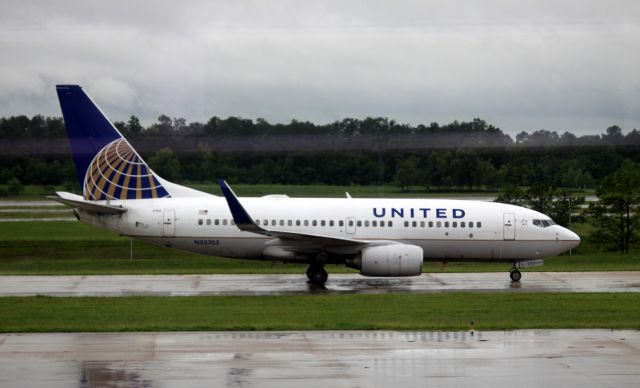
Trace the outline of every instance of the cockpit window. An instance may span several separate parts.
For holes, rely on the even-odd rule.
[[[535,219],[532,221],[533,225],[544,228],[554,225],[556,225],[556,224],[553,220],[549,219],[542,220],[538,219]]]

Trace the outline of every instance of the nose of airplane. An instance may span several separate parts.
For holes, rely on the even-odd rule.
[[[577,234],[570,230],[566,228],[563,228],[562,235],[562,239],[567,242],[568,246],[568,250],[576,247],[580,244],[581,239],[580,238]]]

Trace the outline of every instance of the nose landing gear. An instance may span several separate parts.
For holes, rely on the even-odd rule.
[[[511,270],[510,271],[510,277],[513,283],[514,282],[519,282],[521,279],[522,275],[520,271],[516,268],[516,264],[517,263],[513,262],[513,266]]]

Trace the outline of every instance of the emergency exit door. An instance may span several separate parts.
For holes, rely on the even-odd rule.
[[[504,240],[514,240],[515,238],[515,215],[512,213],[504,213],[503,216],[503,236]]]

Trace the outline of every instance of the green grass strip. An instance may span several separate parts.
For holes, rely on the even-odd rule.
[[[435,294],[253,296],[171,297],[87,297],[79,298],[33,297],[0,297],[0,332],[95,332],[118,331],[189,331],[212,330],[468,330],[470,321],[474,321],[476,330],[546,329],[579,328],[638,329],[640,324],[640,294],[633,293],[457,293]]]

